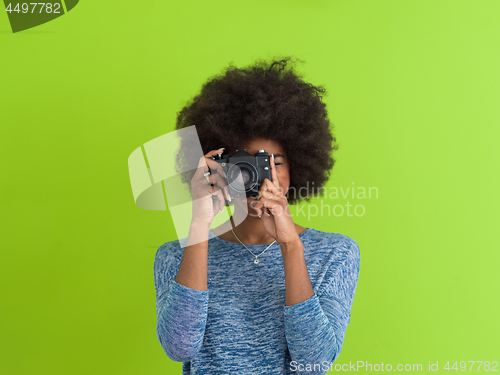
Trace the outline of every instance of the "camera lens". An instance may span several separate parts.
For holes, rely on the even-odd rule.
[[[245,162],[239,162],[234,164],[229,168],[228,173],[228,182],[234,190],[242,192],[246,192],[250,190],[257,184],[258,180],[257,170],[255,168],[252,164]],[[241,179],[238,177],[241,176]]]
[[[251,177],[248,171],[246,170],[241,170],[241,173],[244,185],[248,185],[247,184],[249,181]]]

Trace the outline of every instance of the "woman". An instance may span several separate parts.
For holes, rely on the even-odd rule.
[[[223,76],[213,78],[206,83],[197,97],[178,114],[177,130],[195,124],[205,155],[200,161],[200,168],[185,180],[191,184],[193,199],[193,216],[185,248],[181,248],[178,241],[166,242],[157,251],[154,264],[158,339],[171,360],[183,362],[183,374],[324,374],[338,357],[344,340],[359,275],[360,256],[357,242],[344,235],[303,227],[293,222],[289,206],[317,195],[328,178],[334,162],[330,152],[337,149],[321,94],[326,90],[304,82],[289,66],[287,58],[268,65],[261,60],[246,70],[230,67]],[[221,153],[232,153],[244,149],[252,155],[262,149],[270,154],[271,178],[263,181],[257,196],[231,199],[222,166],[211,158]],[[235,212],[249,212],[243,221],[227,230],[226,224],[210,230],[214,216],[224,208],[224,204],[230,204]],[[180,160],[189,159],[190,153],[187,147],[180,147]]]

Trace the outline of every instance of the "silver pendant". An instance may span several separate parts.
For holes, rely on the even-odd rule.
[[[258,262],[260,261],[256,258],[258,257],[255,257],[254,262],[256,264],[260,263]]]

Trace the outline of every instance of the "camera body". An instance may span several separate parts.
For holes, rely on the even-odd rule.
[[[226,175],[229,191],[231,197],[252,196],[256,196],[261,185],[264,179],[267,178],[272,181],[271,173],[270,158],[268,153],[264,150],[260,150],[253,156],[246,152],[246,150],[238,150],[233,154],[224,155],[219,153],[217,157],[210,157],[219,163],[223,168]],[[237,180],[239,172],[241,172],[241,180]]]

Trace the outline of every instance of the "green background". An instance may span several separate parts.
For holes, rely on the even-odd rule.
[[[168,359],[157,339],[153,263],[158,246],[176,238],[168,211],[143,211],[134,205],[126,161],[131,152],[145,143],[174,129],[176,114],[210,76],[221,72],[230,62],[243,67],[260,58],[291,56],[306,61],[296,66],[307,80],[328,90],[325,100],[340,146],[329,187],[378,187],[378,199],[333,199],[328,204],[363,204],[365,216],[296,217],[299,225],[346,234],[358,242],[361,253],[361,272],[344,345],[337,363],[361,362],[398,364],[439,362],[440,373],[446,361],[500,361],[499,284],[499,172],[500,1],[421,1],[168,1],[129,2],[84,0],[69,14],[30,30],[12,34],[6,14],[0,15],[0,153],[1,159],[0,374],[180,374],[181,364]]]

